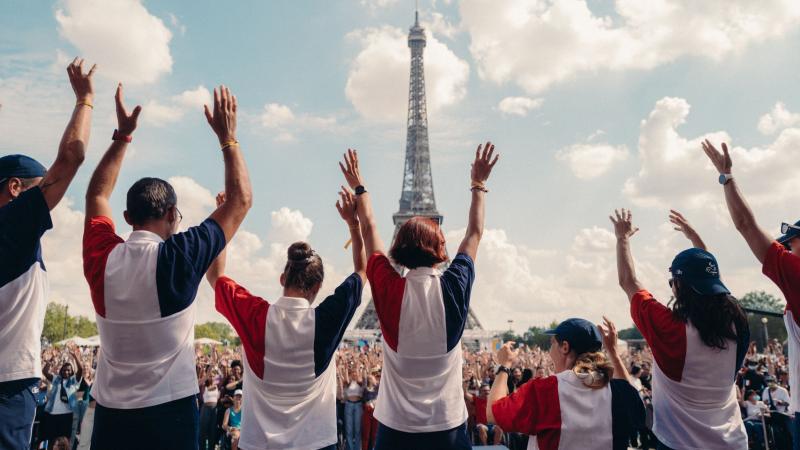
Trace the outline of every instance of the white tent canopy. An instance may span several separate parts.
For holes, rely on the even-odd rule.
[[[94,336],[90,338],[83,338],[78,336],[74,336],[57,342],[56,345],[65,345],[71,341],[76,345],[84,347],[90,346],[92,347],[99,346],[99,336]],[[97,338],[95,342],[94,338]]]
[[[196,344],[205,345],[220,345],[223,344],[219,341],[213,339],[207,338],[198,338],[194,340],[195,345]]]

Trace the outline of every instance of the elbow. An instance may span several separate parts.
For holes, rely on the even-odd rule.
[[[64,156],[65,160],[71,165],[75,166],[79,166],[85,161],[86,155],[86,146],[84,142],[80,141],[73,141],[68,144],[65,149]]]
[[[744,233],[752,229],[754,225],[753,221],[746,217],[733,217],[733,222],[736,229],[739,233]]]

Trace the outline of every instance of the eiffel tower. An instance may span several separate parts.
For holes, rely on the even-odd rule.
[[[436,208],[430,160],[423,56],[426,43],[424,28],[419,25],[418,10],[415,14],[415,24],[409,29],[408,44],[411,51],[411,69],[410,73],[405,164],[399,210],[392,216],[395,227],[393,240],[401,226],[412,217],[420,216],[432,219],[441,225],[443,221],[443,217]],[[354,327],[355,331],[379,331],[379,324],[373,301],[370,301]],[[470,308],[464,330],[484,330],[471,308]],[[402,268],[395,266],[398,272],[402,273]]]

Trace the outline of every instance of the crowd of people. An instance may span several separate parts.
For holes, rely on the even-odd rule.
[[[474,443],[495,443],[546,450],[581,448],[627,449],[631,444],[662,450],[738,450],[765,445],[799,448],[800,394],[789,384],[800,376],[800,346],[800,222],[781,224],[781,237],[773,238],[760,227],[738,187],[728,147],[704,141],[701,148],[717,171],[731,219],[766,274],[786,297],[787,344],[772,342],[760,355],[750,343],[750,330],[744,310],[723,282],[716,258],[682,213],[671,211],[670,220],[692,245],[673,258],[667,279],[673,298],[658,302],[637,276],[630,243],[639,230],[629,209],[614,210],[610,218],[616,239],[618,281],[647,347],[634,352],[619,346],[615,324],[569,317],[547,332],[549,347],[539,349],[506,342],[496,348],[471,351],[462,344],[483,230],[488,180],[499,158],[491,141],[477,146],[469,174],[469,209],[464,236],[451,259],[439,221],[429,216],[410,217],[398,229],[390,247],[384,246],[373,211],[372,201],[356,150],[348,150],[338,165],[344,180],[335,209],[349,231],[353,271],[330,292],[321,292],[325,274],[321,256],[306,241],[290,244],[279,280],[283,295],[267,302],[226,273],[226,248],[254,202],[247,166],[236,135],[238,100],[225,85],[215,89],[213,107],[205,106],[205,117],[218,142],[224,166],[224,189],[217,197],[217,207],[206,220],[179,231],[182,218],[174,188],[165,180],[146,176],[128,188],[123,218],[133,229],[126,240],[116,232],[111,197],[143,108],[126,108],[121,83],[115,97],[118,128],[91,176],[86,193],[82,266],[96,315],[101,345],[98,349],[40,348],[48,284],[40,238],[53,226],[50,215],[86,158],[94,98],[92,74],[77,57],[67,70],[77,102],[50,168],[25,155],[0,156],[0,395],[0,448],[23,449],[45,443],[48,448],[70,448],[78,436],[93,449],[287,449],[404,449],[470,449]],[[241,349],[197,349],[193,339],[196,293],[204,279],[214,289],[215,309],[227,319],[241,340]],[[341,344],[368,282],[381,330],[379,346]]]

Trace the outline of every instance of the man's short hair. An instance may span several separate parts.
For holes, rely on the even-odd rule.
[[[127,194],[127,211],[129,219],[132,224],[142,224],[150,220],[163,218],[169,209],[176,206],[177,202],[177,198],[174,189],[168,182],[158,178],[153,178],[147,177],[139,180],[131,186]]]

